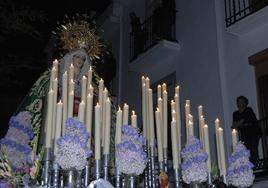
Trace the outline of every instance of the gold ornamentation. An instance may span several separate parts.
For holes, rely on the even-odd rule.
[[[70,51],[70,50],[78,48],[84,48],[88,53],[91,60],[98,59],[101,54],[102,48],[103,47],[101,43],[100,42],[100,38],[96,33],[96,29],[93,23],[91,24],[87,21],[87,17],[85,16],[82,17],[78,15],[77,14],[76,18],[69,19],[67,16],[68,21],[66,21],[58,28],[58,32],[56,32],[60,40],[62,49]]]

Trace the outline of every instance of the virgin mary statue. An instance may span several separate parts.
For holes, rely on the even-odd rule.
[[[87,21],[81,20],[74,20],[61,26],[61,27],[57,33],[60,43],[61,48],[65,51],[65,55],[56,63],[58,68],[56,72],[57,78],[58,78],[57,101],[62,98],[63,90],[63,77],[64,73],[69,71],[71,66],[73,69],[74,95],[73,110],[74,117],[78,112],[78,106],[81,100],[81,91],[82,85],[81,81],[84,76],[88,77],[88,71],[92,69],[92,80],[91,84],[94,89],[93,95],[97,98],[99,90],[98,87],[100,79],[92,63],[102,57],[103,47],[97,34],[95,29]],[[33,151],[32,153],[35,154],[40,150],[40,146],[44,143],[45,136],[45,123],[47,111],[47,95],[50,89],[52,80],[51,77],[52,67],[41,75],[34,84],[24,99],[18,107],[14,115],[27,111],[31,114],[31,128],[33,132],[33,138],[29,144]],[[114,134],[114,125],[112,121],[111,134]],[[113,105],[111,110],[115,109],[115,105]],[[114,142],[111,139],[111,146]]]

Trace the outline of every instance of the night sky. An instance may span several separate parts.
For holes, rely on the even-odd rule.
[[[37,78],[46,70],[48,66],[46,50],[52,35],[52,31],[56,29],[57,23],[63,20],[65,15],[73,16],[77,13],[90,15],[92,11],[96,12],[96,15],[101,14],[110,4],[112,0],[77,0],[73,1],[51,0],[42,1],[34,0],[0,0],[0,48],[1,52],[0,63],[0,138],[4,136],[8,126],[8,121],[10,117],[15,111]],[[33,20],[31,14],[37,14],[37,19]],[[38,35],[32,34],[28,31],[33,31],[38,33]],[[19,25],[21,24],[19,20],[23,20],[23,26]]]

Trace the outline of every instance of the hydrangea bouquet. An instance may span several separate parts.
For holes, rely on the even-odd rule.
[[[228,184],[230,184],[236,187],[242,188],[249,187],[252,185],[255,177],[253,174],[253,164],[249,161],[250,153],[246,148],[242,142],[239,142],[236,146],[234,151],[228,160],[229,164],[229,166],[227,174],[227,178]]]
[[[77,170],[81,170],[85,167],[87,162],[87,158],[91,156],[92,155],[92,151],[88,149],[87,144],[88,138],[89,140],[89,135],[83,123],[73,118],[67,118],[66,123],[65,134],[57,140],[58,147],[58,151],[56,155],[56,162],[60,165],[62,169],[67,170],[73,169]]]
[[[181,155],[183,160],[183,162],[181,166],[182,172],[182,178],[185,183],[189,184],[193,182],[200,183],[205,182],[207,179],[207,167],[206,162],[208,157],[207,153],[204,152],[202,148],[203,147],[201,141],[196,138],[192,136],[187,141],[185,148],[181,151]]]
[[[117,167],[119,171],[119,172],[130,175],[141,175],[146,167],[147,161],[147,156],[145,152],[144,153],[143,145],[145,144],[145,140],[143,136],[138,133],[137,129],[129,125],[123,125],[122,128],[122,139],[120,143],[116,145],[116,155]]]
[[[11,117],[9,123],[9,128],[5,138],[1,139],[0,142],[1,149],[0,154],[0,181],[6,186],[22,186],[26,187],[30,184],[36,184],[37,182],[39,172],[41,167],[41,163],[43,155],[43,148],[38,156],[34,157],[32,150],[32,148],[28,145],[34,136],[31,126],[31,122],[32,116],[30,112],[26,111],[23,111],[14,116]]]

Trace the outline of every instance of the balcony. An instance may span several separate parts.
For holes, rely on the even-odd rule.
[[[268,0],[225,0],[225,21],[227,29],[227,32],[239,36],[246,34],[264,25],[268,24],[267,19],[268,21]]]
[[[173,9],[168,9],[161,7],[155,10],[152,16],[145,20],[143,23],[139,24],[139,20],[136,18],[132,19],[132,31],[130,34],[130,62],[129,67],[130,71],[138,72],[150,76],[157,73],[162,74],[167,74],[173,66],[172,65],[174,59],[180,50],[180,46],[176,40],[175,21],[176,11]]]

